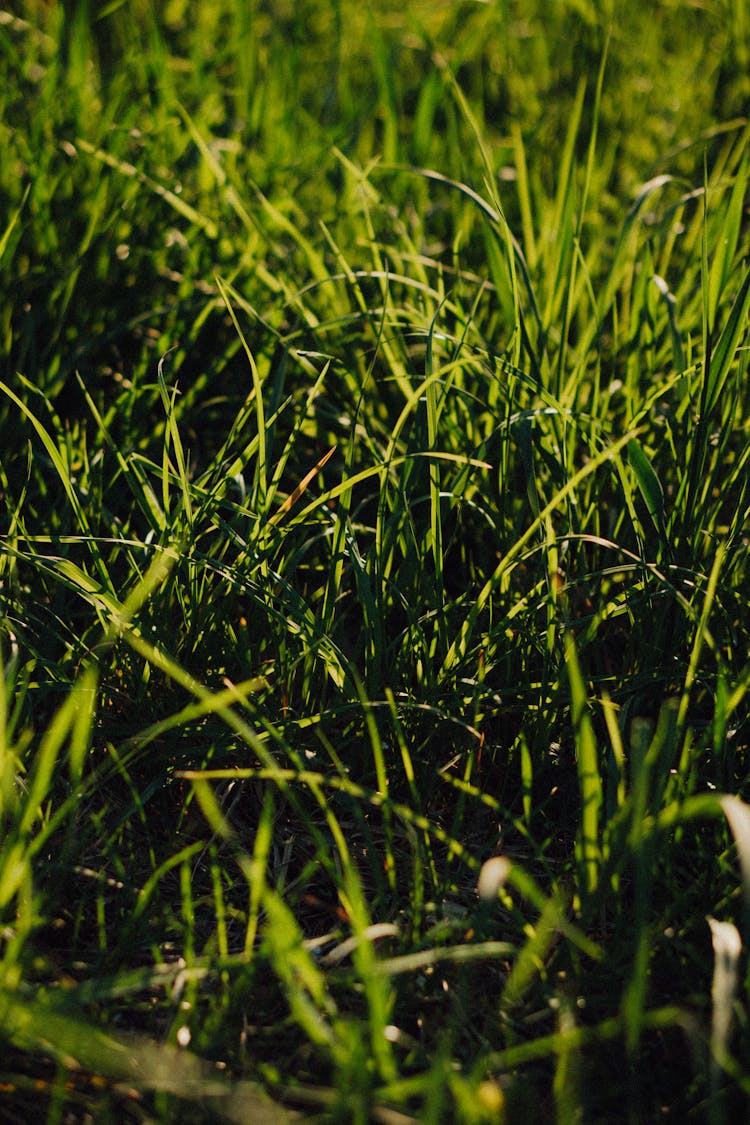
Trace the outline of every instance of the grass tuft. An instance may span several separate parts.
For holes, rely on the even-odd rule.
[[[750,876],[748,522],[748,69],[750,26],[741,5],[484,4],[162,3],[29,0],[0,15],[0,340],[0,1012],[2,1120],[440,1122],[742,1120],[750,1091],[746,972]]]

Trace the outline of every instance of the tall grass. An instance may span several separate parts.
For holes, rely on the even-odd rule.
[[[747,992],[741,950],[750,899],[750,815],[747,800],[748,456],[747,66],[750,30],[738,6],[566,4],[144,4],[28,3],[0,16],[2,361],[0,783],[0,1010],[2,1119],[287,1121],[296,1111],[322,1121],[654,1120],[663,1111],[685,1120],[736,1121],[747,1103]]]

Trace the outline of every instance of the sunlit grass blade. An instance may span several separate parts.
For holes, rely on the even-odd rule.
[[[246,1082],[235,1088],[217,1076],[214,1068],[179,1048],[131,1036],[122,1037],[94,1026],[76,1011],[73,997],[33,1000],[4,988],[0,993],[0,1009],[4,1038],[22,1050],[35,1049],[56,1060],[68,1071],[83,1069],[112,1083],[126,1083],[138,1089],[169,1094],[187,1104],[215,1106],[226,1120],[238,1122],[249,1120],[246,1114],[263,1125],[281,1125],[289,1120],[287,1113],[265,1096],[257,1086]]]
[[[723,220],[723,236],[717,243],[711,265],[708,288],[709,323],[713,326],[720,301],[731,274],[741,227],[743,205],[747,190],[749,162],[745,143],[744,153],[736,173],[731,193]]]
[[[175,404],[178,391],[176,385],[170,392],[167,387],[164,372],[164,366],[166,357],[162,356],[158,365],[158,384],[167,421],[163,458],[162,491],[163,506],[166,513],[170,516],[170,477],[172,468],[169,456],[170,446],[176,462],[176,472],[182,498],[182,510],[186,523],[186,537],[190,539],[193,523],[193,509],[190,486],[188,464],[176,417]]]
[[[218,228],[214,220],[204,215],[173,191],[142,172],[131,163],[123,160],[93,145],[84,138],[78,137],[74,143],[83,152],[115,170],[125,177],[137,181],[179,214],[204,231],[209,238],[214,239],[218,237]]]
[[[300,1024],[311,1042],[330,1049],[335,1055],[343,1049],[343,1044],[339,1045],[336,1027],[337,1008],[329,992],[325,977],[304,945],[301,932],[292,913],[277,893],[267,886],[262,899],[267,920],[264,938],[275,971],[285,986],[286,996],[294,1017]]]
[[[252,380],[253,398],[255,404],[258,447],[254,475],[254,490],[260,510],[264,512],[268,481],[267,476],[269,467],[267,459],[266,438],[266,424],[262,385],[256,362],[239,323],[223,281],[217,276],[216,282],[225,305],[228,311],[247,358]]]
[[[447,654],[444,667],[446,671],[462,658],[480,615],[496,588],[518,558],[529,541],[538,531],[548,516],[573,493],[583,480],[609,460],[614,459],[632,438],[633,434],[626,434],[601,451],[568,480],[514,543],[501,560],[490,578],[479,593]]]
[[[750,269],[745,273],[726,321],[712,351],[706,373],[705,412],[710,413],[714,410],[724,391],[739,347],[747,332],[748,312],[750,308]]]
[[[58,476],[71,509],[81,532],[91,540],[93,558],[101,579],[106,589],[112,590],[111,580],[104,561],[96,546],[96,541],[92,534],[89,519],[74,484],[70,465],[66,463],[66,452],[56,440],[41,420],[21,398],[8,386],[0,381],[0,391],[8,397],[31,424],[42,444]],[[25,383],[27,389],[32,390],[29,384]]]
[[[10,218],[5,228],[0,236],[0,261],[1,261],[10,242],[12,234],[18,223],[22,214],[32,186],[27,184],[21,202],[16,210]]]

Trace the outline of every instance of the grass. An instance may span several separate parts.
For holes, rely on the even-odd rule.
[[[748,1111],[748,987],[742,943],[750,919],[748,457],[748,66],[750,31],[742,5],[561,3],[205,4],[26,2],[0,15],[0,254],[1,594],[0,759],[0,1120],[461,1122],[736,1121]]]

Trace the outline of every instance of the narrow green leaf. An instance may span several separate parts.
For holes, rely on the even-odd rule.
[[[710,364],[706,374],[707,383],[706,396],[706,413],[711,413],[724,391],[735,356],[748,327],[748,313],[750,309],[750,267],[744,276],[731,310],[710,358]]]
[[[584,890],[588,893],[593,893],[598,885],[601,860],[600,835],[600,812],[602,805],[602,786],[597,745],[588,709],[588,699],[577,655],[574,638],[568,634],[565,647],[567,672],[570,691],[572,720],[575,733],[581,807],[577,849],[582,869]]]
[[[31,185],[29,184],[26,188],[21,202],[19,206],[11,217],[5,229],[0,237],[0,261],[2,261],[13,231],[19,220],[28,197]]]
[[[676,373],[681,373],[685,371],[686,365],[683,347],[676,315],[676,298],[665,280],[657,274],[653,274],[652,279],[665,303],[670,326],[673,365]]]
[[[740,164],[722,223],[722,231],[715,248],[709,276],[709,307],[712,324],[730,274],[740,233],[748,180],[748,153],[746,149]]]
[[[643,448],[637,438],[632,438],[628,443],[627,449],[628,459],[637,481],[640,492],[655,528],[659,536],[662,547],[666,548],[666,535],[664,501],[664,492],[659,478]]]
[[[292,912],[276,892],[267,886],[262,899],[267,919],[264,942],[276,973],[285,986],[286,998],[294,1017],[313,1043],[336,1050],[337,1038],[330,1021],[336,1014],[336,1006],[328,991],[326,979],[305,947],[300,929]]]

